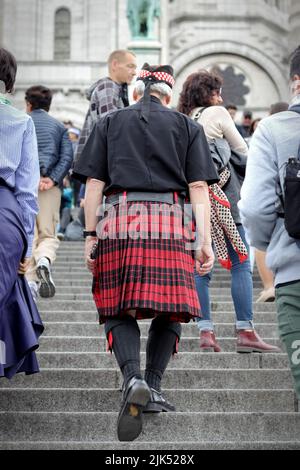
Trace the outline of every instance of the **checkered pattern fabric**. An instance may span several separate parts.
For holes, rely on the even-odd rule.
[[[165,72],[152,72],[145,70],[141,70],[138,76],[139,79],[142,79],[153,76],[158,82],[164,82],[168,84],[171,88],[174,86],[175,82],[174,78],[169,74]]]
[[[186,251],[186,243],[190,243],[190,232],[183,229],[183,218],[180,206],[173,206],[174,210],[170,216],[169,206],[147,201],[142,203],[126,202],[110,207],[98,226],[98,234],[99,238],[97,259],[93,282],[93,294],[101,324],[109,317],[118,316],[130,309],[137,309],[136,319],[152,318],[157,315],[162,314],[169,315],[171,321],[188,322],[191,318],[200,316],[200,307],[194,281],[194,266],[193,251]],[[109,232],[116,237],[104,237]]]
[[[122,86],[108,78],[104,78],[99,80],[92,94],[91,99],[90,106],[88,111],[86,117],[79,141],[75,158],[75,162],[79,159],[85,144],[91,132],[93,127],[97,120],[118,109],[122,109],[124,106],[122,99]]]

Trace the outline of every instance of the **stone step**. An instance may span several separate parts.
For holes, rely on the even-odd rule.
[[[88,310],[95,311],[95,304],[93,300],[75,301],[68,301],[56,300],[55,297],[52,299],[47,299],[43,300],[39,299],[38,305],[41,312],[45,311],[60,310],[68,311],[73,310],[73,311],[80,310]],[[233,303],[230,301],[221,301],[215,300],[211,302],[211,307],[213,311],[233,311],[234,309]],[[274,303],[253,303],[253,312],[276,312],[276,307]]]
[[[182,388],[187,389],[244,389],[248,390],[255,389],[292,389],[292,378],[289,369],[234,369],[230,370],[226,369],[190,369],[186,367],[182,369],[177,368],[176,371],[167,369],[164,375],[162,386],[166,389]],[[72,369],[68,368],[64,369],[45,369],[41,368],[41,373],[32,376],[18,375],[10,381],[6,380],[0,381],[0,389],[5,388],[49,388],[49,385],[54,388],[100,388],[104,384],[112,388],[118,388],[122,386],[122,377],[116,364],[114,368]]]
[[[70,352],[74,351],[83,352],[102,352],[106,350],[106,344],[107,344],[105,336],[100,335],[98,336],[91,336],[87,337],[79,336],[42,336],[40,339],[40,351],[66,351]],[[180,342],[179,346],[179,350],[183,352],[199,352],[199,339],[196,337],[183,337]],[[218,342],[222,350],[226,352],[234,352],[236,349],[236,338],[225,338],[219,337]],[[275,346],[282,347],[279,339],[273,338],[264,338],[266,341]],[[147,337],[141,337],[141,351],[145,351],[146,347]]]
[[[142,450],[151,451],[171,450],[175,451],[216,450],[300,450],[300,442],[295,440],[291,441],[248,441],[226,441],[228,440],[217,441],[212,439],[209,442],[205,441],[168,441],[164,440],[147,442],[143,441],[126,442],[112,441],[104,441],[100,442],[96,440],[90,441],[48,441],[6,441],[0,442],[0,450],[93,450],[102,450],[107,451],[112,450],[138,451]],[[189,455],[193,455],[192,451]]]
[[[90,323],[84,322],[67,322],[63,323],[59,322],[44,322],[45,330],[43,336],[96,336],[99,332],[104,336],[104,327],[99,325],[95,321]],[[278,338],[278,328],[276,323],[261,323],[255,322],[256,329],[259,335],[263,337]],[[235,326],[231,323],[218,323],[215,328],[216,336],[219,337],[231,337],[235,335]],[[198,338],[199,336],[199,330],[196,324],[194,322],[182,326],[182,337],[186,337],[186,336]],[[140,326],[141,336],[147,336],[151,322],[141,322]]]
[[[78,240],[80,241],[62,241],[60,244],[60,249],[64,248],[62,247],[70,249],[71,248],[75,248],[80,247],[78,246],[84,247],[84,241],[82,240]]]
[[[164,413],[157,416],[145,416],[143,431],[135,442],[141,441],[148,442],[160,440],[165,441],[166,436],[169,441],[182,440],[183,430],[189,430],[185,434],[185,441],[192,441],[198,440],[210,442],[218,437],[220,441],[228,439],[229,431],[231,440],[248,441],[291,441],[300,435],[300,413],[204,413]],[[63,441],[78,440],[82,442],[87,441],[116,440],[117,412],[91,412],[87,413],[77,412],[46,413],[42,412],[8,412],[0,414],[0,441],[21,440],[40,440],[49,441],[53,440]]]
[[[230,292],[231,282],[230,274],[216,262],[210,290],[218,339],[223,349],[222,353],[199,353],[199,332],[195,323],[183,324],[183,336],[179,346],[179,353],[170,362],[162,383],[168,397],[177,407],[177,413],[146,417],[144,429],[138,440],[131,443],[117,442],[116,423],[121,397],[120,389],[123,380],[114,356],[106,352],[106,342],[102,327],[98,326],[98,317],[91,293],[92,276],[84,266],[84,242],[62,242],[52,271],[57,288],[55,299],[40,299],[38,304],[46,329],[37,352],[42,373],[31,376],[20,374],[10,381],[0,380],[0,449],[130,449],[239,449],[300,449],[300,420],[299,405],[296,399],[286,354],[239,354],[235,352],[236,340],[234,336],[235,315]],[[279,344],[275,303],[265,304],[254,304],[254,322],[259,334],[273,344]],[[142,336],[140,349],[145,350],[147,333],[151,320],[139,322]],[[254,275],[254,301],[263,287],[256,269]],[[145,353],[141,352],[141,368],[145,368]]]
[[[164,390],[164,394],[176,408],[176,412],[219,412],[295,412],[295,394],[292,389],[276,390],[207,390],[203,389],[195,390],[177,389],[175,390]],[[11,389],[0,389],[0,412],[8,411],[13,412],[17,411],[24,412],[75,412],[79,410],[83,412],[114,412],[119,406],[121,398],[121,390],[104,388],[91,390],[81,389],[42,389],[26,390],[9,388]]]
[[[64,278],[57,279],[57,278],[54,279],[57,287],[59,288],[61,287],[65,289],[72,288],[82,287],[86,289],[86,293],[87,292],[91,291],[92,283],[92,278],[90,275],[87,279],[82,279],[79,277],[75,279],[74,279],[68,275]]]
[[[181,352],[169,362],[168,368],[173,369],[182,369],[186,368],[191,369],[240,369],[259,368],[284,369],[288,368],[288,359],[286,354],[280,353],[259,354],[259,353],[246,354],[228,353],[224,352],[220,353]],[[100,353],[76,352],[39,352],[38,350],[37,354],[40,367],[45,368],[105,368],[112,368],[116,366],[115,356],[105,352]],[[145,369],[145,353],[141,353],[141,367]]]
[[[40,309],[41,316],[44,322],[86,322],[84,323],[93,322],[98,322],[98,315],[95,308],[94,309],[80,310],[76,311],[54,310],[48,311]],[[277,318],[275,312],[255,312],[254,317],[255,326],[258,323],[262,323],[277,324]],[[230,322],[233,326],[235,323],[235,315],[233,311],[229,312],[223,311],[222,312],[218,312],[213,316],[213,320],[215,324],[222,323],[226,323]],[[194,329],[196,326],[195,322],[190,323]],[[140,321],[139,324],[140,325],[144,322]],[[182,324],[183,328],[187,325]]]

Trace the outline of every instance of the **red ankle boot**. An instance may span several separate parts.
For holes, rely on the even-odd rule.
[[[203,352],[221,352],[221,349],[219,345],[216,340],[215,335],[213,331],[201,331],[200,334],[200,350]]]
[[[255,330],[237,330],[237,352],[241,353],[246,352],[280,352],[280,349],[277,347],[264,342],[256,332]]]

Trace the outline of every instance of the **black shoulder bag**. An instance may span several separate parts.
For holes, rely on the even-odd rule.
[[[284,219],[285,227],[290,237],[292,237],[296,239],[300,239],[300,146],[299,144],[298,155],[295,157],[290,157],[287,163],[284,181]]]

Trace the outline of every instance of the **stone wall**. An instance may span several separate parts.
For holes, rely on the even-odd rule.
[[[85,90],[100,77],[107,74],[106,60],[112,49],[120,47],[117,26],[124,32],[126,29],[119,19],[126,15],[121,10],[122,3],[117,0],[54,0],[50,2],[43,0],[2,0],[4,7],[4,19],[14,18],[11,22],[5,21],[3,44],[15,54],[18,60],[19,69],[14,100],[16,106],[23,107],[23,98],[25,89],[33,84],[44,84],[56,91],[51,110],[52,114],[60,118],[67,119],[72,118],[77,126],[82,125],[88,104],[85,98]],[[54,60],[55,12],[60,8],[68,8],[71,14],[71,29],[70,60],[66,61]],[[130,37],[128,32],[126,40]]]
[[[299,41],[300,31],[300,5],[298,0],[161,0],[162,14],[156,25],[157,39],[160,49],[156,54],[160,63],[171,62],[174,66],[177,80],[173,103],[175,107],[182,84],[190,72],[203,67],[219,66],[234,77],[250,89],[242,97],[241,109],[248,107],[263,116],[271,102],[288,99],[287,64],[289,54]],[[72,118],[77,126],[82,125],[88,104],[85,98],[85,90],[96,80],[107,73],[106,61],[110,52],[117,48],[126,48],[132,43],[126,15],[126,0],[13,0],[0,0],[0,43],[13,52],[18,59],[19,69],[14,100],[17,107],[23,107],[24,90],[32,84],[45,84],[56,91],[51,112],[61,119]],[[69,8],[71,16],[70,60],[54,60],[55,11],[60,8]],[[137,61],[141,66],[148,51],[142,49]]]
[[[287,74],[286,58],[289,51],[289,14],[286,9],[289,3],[254,0],[247,2],[241,2],[236,0],[218,1],[209,0],[203,1],[191,0],[187,2],[176,0],[171,2],[170,21],[171,60],[175,67],[177,78],[174,101],[176,101],[183,82],[189,73],[200,68],[209,68],[219,64],[223,70],[227,68],[233,68],[233,75],[243,75],[245,84],[249,87],[250,91],[246,94],[243,107],[249,108],[262,114],[267,110],[270,104],[276,101],[288,99]]]

